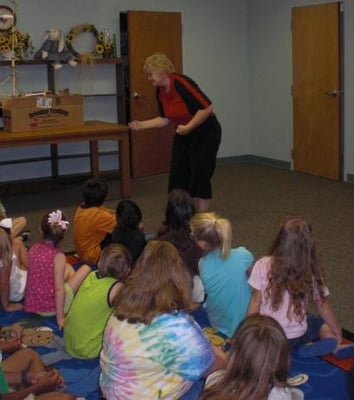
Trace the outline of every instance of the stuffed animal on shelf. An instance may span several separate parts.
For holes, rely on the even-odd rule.
[[[59,28],[50,28],[46,33],[42,44],[39,50],[35,53],[34,58],[38,59],[42,59],[53,63],[53,67],[57,69],[61,68],[63,63],[67,63],[72,66],[76,66],[77,63],[73,54],[67,49],[64,36]]]

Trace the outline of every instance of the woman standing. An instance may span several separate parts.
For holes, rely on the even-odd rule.
[[[184,189],[196,200],[197,211],[206,211],[209,207],[212,196],[211,179],[215,169],[216,157],[221,139],[221,127],[213,112],[212,103],[191,78],[174,72],[174,65],[164,54],[156,53],[146,58],[143,69],[149,81],[156,87],[156,91],[159,111],[159,116],[148,120],[140,121],[132,121],[129,125],[131,129],[137,130],[163,127],[167,126],[170,122],[174,124],[176,132],[173,145],[168,192],[174,189]]]

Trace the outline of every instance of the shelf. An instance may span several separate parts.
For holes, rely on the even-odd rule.
[[[0,161],[0,166],[8,165],[23,164],[46,161],[51,161],[52,157],[49,155],[47,156],[31,158],[27,158],[15,159],[7,161]],[[86,158],[90,157],[90,152],[86,152],[84,153],[77,154],[59,155],[57,156],[58,162],[59,160],[72,159],[79,159]],[[115,156],[119,154],[119,150],[103,150],[98,152],[98,156],[110,156],[114,155]]]
[[[43,60],[36,60],[32,59],[34,60],[15,60],[15,66],[18,65],[44,65],[47,63]],[[0,60],[0,65],[5,66],[11,66],[11,60]]]
[[[80,94],[84,97],[108,97],[112,96],[113,97],[117,97],[121,95],[118,93],[108,93],[96,94],[98,93],[90,94],[82,94],[82,93]]]
[[[81,64],[79,59],[78,64],[83,66],[105,65],[113,65],[115,80],[115,87],[107,87],[107,93],[86,93],[81,95],[87,100],[86,107],[95,104],[92,99],[90,103],[90,98],[95,98],[98,106],[112,99],[105,100],[104,98],[115,97],[112,103],[116,112],[116,120],[118,124],[126,125],[126,105],[125,82],[124,75],[125,71],[123,58],[95,58],[92,63]],[[61,160],[78,159],[88,157],[90,153],[67,154],[59,154],[57,144],[50,144],[50,155],[43,157],[28,157],[24,159],[15,159],[4,161],[0,161],[0,166],[22,164],[25,166],[30,163],[47,161],[51,161],[51,179],[55,180],[60,178],[59,173],[59,163]],[[52,63],[39,59],[34,59],[30,60],[16,60],[15,66],[20,68],[28,66],[44,66],[43,74],[46,74],[48,91],[56,94],[56,80],[59,76],[56,69],[53,68]],[[98,153],[100,157],[104,156],[117,155],[118,150],[103,150]],[[0,60],[0,66],[7,66],[11,68],[11,60]],[[0,106],[0,118],[3,111]],[[102,71],[102,68],[97,70]]]
[[[15,65],[47,65],[47,64],[51,65],[53,63],[51,62],[47,62],[46,60],[38,59],[32,59],[30,60],[15,60]],[[93,59],[94,63],[92,64],[123,64],[123,61],[124,62],[122,58],[97,58]],[[11,60],[0,60],[0,65],[3,66],[11,66]],[[76,60],[79,64],[81,64],[81,60],[80,59]]]

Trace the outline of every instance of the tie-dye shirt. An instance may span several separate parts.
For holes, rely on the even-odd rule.
[[[162,314],[158,316],[148,325],[141,323],[130,323],[118,320],[115,316],[111,316],[104,331],[103,346],[100,356],[101,371],[100,384],[104,397],[108,400],[167,399],[178,399],[191,388],[192,384],[203,376],[206,371],[210,368],[215,358],[213,350],[208,340],[196,322],[183,311],[169,314]]]

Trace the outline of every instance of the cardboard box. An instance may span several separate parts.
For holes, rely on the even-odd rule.
[[[68,95],[62,96],[47,95],[43,96],[32,96],[12,97],[8,99],[2,100],[3,106],[3,119],[4,131],[15,132],[41,129],[48,128],[54,128],[76,126],[82,126],[84,122],[83,113],[83,97],[80,95]]]

